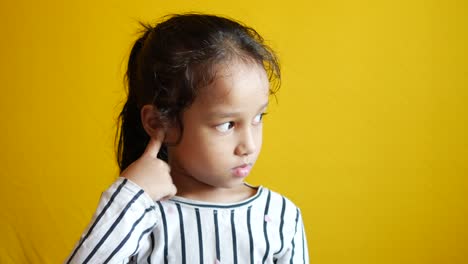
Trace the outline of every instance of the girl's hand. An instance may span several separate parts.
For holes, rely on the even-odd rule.
[[[126,178],[139,185],[155,202],[163,199],[167,199],[175,195],[177,191],[170,175],[170,168],[168,164],[162,160],[158,159],[157,155],[159,151],[165,135],[164,131],[161,129],[158,133],[156,138],[151,138],[144,152],[141,157],[131,164],[122,172],[121,176]]]

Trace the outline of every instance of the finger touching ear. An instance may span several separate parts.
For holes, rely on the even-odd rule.
[[[150,156],[154,158],[157,158],[158,153],[161,147],[163,140],[164,142],[165,133],[163,129],[159,129],[157,133],[156,137],[151,137],[145,150],[145,154]]]

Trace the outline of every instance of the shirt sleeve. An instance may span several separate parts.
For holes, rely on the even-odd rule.
[[[142,240],[144,241],[154,228],[160,218],[155,208],[155,202],[138,185],[123,177],[119,177],[106,191],[102,193],[97,209],[91,220],[73,250],[64,263],[123,263],[138,252]]]
[[[307,241],[301,213],[299,209],[297,209],[296,212],[295,225],[294,230],[295,230],[293,238],[287,246],[286,252],[278,259],[276,263],[279,264],[293,263],[296,264],[309,264],[309,257]]]

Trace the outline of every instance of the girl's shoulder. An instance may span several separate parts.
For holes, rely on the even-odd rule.
[[[267,197],[269,196],[270,202],[274,204],[274,205],[281,204],[281,206],[288,207],[294,209],[300,210],[298,206],[289,198],[287,196],[280,193],[274,190],[270,189],[266,187],[262,187]]]
[[[279,217],[285,221],[288,221],[294,223],[298,221],[301,217],[301,211],[299,207],[290,199],[286,196],[278,192],[265,187],[263,187],[265,194],[267,203],[265,206],[268,210],[268,215],[271,215]]]

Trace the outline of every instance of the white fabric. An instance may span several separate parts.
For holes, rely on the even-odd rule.
[[[121,176],[101,197],[96,213],[65,263],[243,263],[308,263],[309,259],[304,229],[300,211],[291,201],[277,193],[259,186],[256,195],[242,202],[231,204],[211,204],[178,197],[155,203],[139,186]]]

